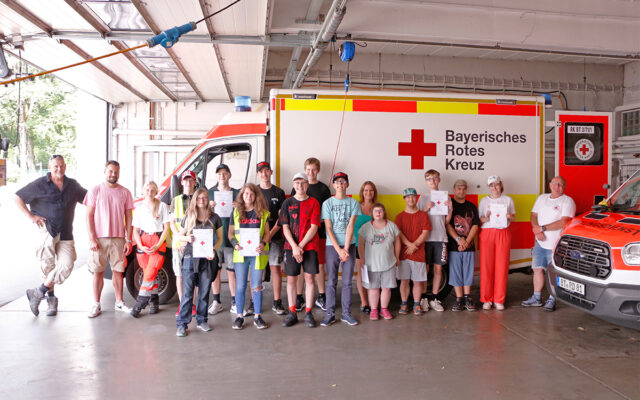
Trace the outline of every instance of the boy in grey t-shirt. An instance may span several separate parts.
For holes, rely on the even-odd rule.
[[[320,325],[325,326],[332,325],[335,321],[335,309],[338,269],[342,264],[342,321],[350,325],[357,325],[358,321],[351,315],[351,303],[352,281],[355,263],[355,242],[354,227],[357,216],[361,214],[361,205],[354,199],[346,196],[346,191],[348,187],[348,175],[342,172],[338,172],[332,178],[333,186],[336,191],[335,197],[331,197],[323,203],[321,217],[325,223],[327,236],[326,259],[327,282],[326,289],[326,316]]]
[[[450,200],[447,201],[448,210],[448,215],[432,215],[430,211],[435,205],[430,199],[430,192],[434,190],[439,190],[440,174],[438,171],[432,169],[425,172],[425,180],[429,189],[429,193],[421,196],[418,202],[418,209],[425,211],[429,215],[429,219],[432,226],[432,230],[425,244],[426,264],[433,264],[432,296],[421,299],[421,305],[424,311],[428,310],[429,306],[437,311],[444,311],[444,308],[437,296],[442,278],[442,266],[447,263],[447,245],[448,239],[446,226],[450,221],[452,213],[452,204]]]

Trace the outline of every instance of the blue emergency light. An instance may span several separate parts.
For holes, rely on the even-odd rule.
[[[166,48],[169,48],[179,41],[180,36],[196,29],[196,22],[190,22],[180,26],[176,26],[172,28],[168,29],[153,37],[147,40],[148,47],[153,47],[159,44]]]
[[[236,96],[235,99],[235,111],[238,112],[249,112],[252,110],[251,105],[251,100],[250,96]]]

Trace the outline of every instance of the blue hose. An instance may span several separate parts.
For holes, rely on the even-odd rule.
[[[190,22],[181,26],[176,26],[172,28],[168,29],[153,37],[146,40],[147,44],[150,48],[155,46],[159,44],[165,48],[169,48],[179,41],[180,36],[196,29],[196,22]]]

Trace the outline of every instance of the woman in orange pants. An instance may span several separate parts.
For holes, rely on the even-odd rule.
[[[490,195],[483,198],[479,203],[478,210],[482,224],[479,239],[480,263],[480,282],[481,302],[483,302],[483,310],[490,310],[492,305],[499,311],[504,310],[510,259],[511,239],[511,233],[508,226],[515,218],[515,209],[513,199],[503,194],[504,188],[500,176],[491,176],[487,179],[490,190]]]
[[[156,281],[157,273],[161,269],[165,259],[166,245],[165,240],[168,234],[170,218],[167,205],[155,198],[158,192],[157,184],[151,181],[144,186],[144,201],[135,209],[132,222],[133,228],[133,238],[137,244],[136,255],[138,262],[144,273],[142,282],[136,302],[131,312],[132,316],[137,318],[145,307],[150,304],[150,315],[159,312],[158,286]]]

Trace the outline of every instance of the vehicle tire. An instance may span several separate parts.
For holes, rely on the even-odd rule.
[[[442,268],[442,277],[439,288],[437,298],[441,301],[445,299],[450,293],[453,288],[449,283],[449,265],[445,264]],[[432,293],[433,273],[433,268],[429,268],[429,270],[427,278],[428,282],[427,287],[427,293]]]
[[[160,304],[167,304],[176,293],[176,280],[171,263],[172,265],[171,253],[168,251],[162,269],[158,273],[157,277],[158,283],[158,291]],[[133,298],[137,298],[140,286],[142,282],[143,272],[139,265],[136,257],[133,257],[132,262],[128,264],[127,268],[125,272],[126,284],[127,289]]]

